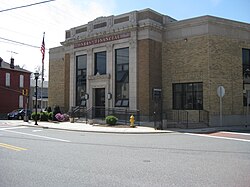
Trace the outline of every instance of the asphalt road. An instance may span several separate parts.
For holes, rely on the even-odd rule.
[[[158,134],[141,134],[134,135],[93,133],[75,132],[15,126],[0,125],[0,187],[9,187],[24,186],[28,187],[41,186],[61,186],[161,186],[213,186],[228,187],[232,186],[243,187],[250,187],[250,141],[243,141],[236,139],[215,138],[211,136],[201,136],[193,134],[176,133]],[[246,132],[244,137],[250,137]]]

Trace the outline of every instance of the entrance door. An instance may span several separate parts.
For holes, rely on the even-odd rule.
[[[105,116],[105,88],[96,88],[95,91],[95,117],[100,118],[106,117]]]

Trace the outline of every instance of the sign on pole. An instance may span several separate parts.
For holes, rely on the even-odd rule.
[[[225,94],[225,90],[223,86],[219,86],[217,89],[217,93],[219,97],[223,97]]]
[[[222,98],[223,98],[225,94],[225,90],[223,86],[219,86],[217,89],[217,94],[220,98],[220,126],[222,126]]]

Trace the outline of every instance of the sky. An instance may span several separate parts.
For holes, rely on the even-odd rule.
[[[6,11],[1,11],[12,8],[42,2],[47,0],[0,0],[0,57],[9,63],[12,56],[15,60],[15,64],[32,72],[41,71],[42,65],[42,55],[40,49],[42,42],[44,31],[45,33],[45,45],[46,49],[45,53],[44,68],[45,74],[44,79],[48,81],[49,55],[49,48],[61,46],[60,42],[65,41],[65,30],[78,26],[86,24],[98,17],[114,15],[118,15],[136,10],[140,10],[149,8],[178,20],[182,20],[205,15],[215,16],[242,22],[250,23],[250,0],[123,0],[125,1],[117,0],[57,0],[23,8]]]

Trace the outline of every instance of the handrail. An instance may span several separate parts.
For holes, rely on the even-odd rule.
[[[69,113],[70,116],[72,117],[76,117],[77,112],[78,114],[78,118],[80,116],[80,112],[82,112],[79,110],[84,110],[85,108],[86,107],[79,106],[76,106],[72,107],[70,112]]]
[[[189,120],[189,115],[188,111],[184,110],[171,110],[169,111],[168,111],[164,114],[166,114],[166,119],[177,123],[179,124],[183,124],[187,126],[185,127],[188,128]]]
[[[87,109],[85,106],[84,110],[85,109],[81,114],[81,116],[84,116],[86,120],[87,123],[88,119],[99,118],[103,118],[108,115],[115,115],[117,118],[118,116],[119,121],[124,122],[127,124],[129,123],[129,119],[132,114],[137,118],[136,121],[137,124],[140,125],[140,111],[138,110],[130,110],[126,108],[108,108],[96,106],[93,106]],[[77,107],[72,107],[71,112],[72,112],[71,115],[72,116],[74,117],[76,113],[80,111],[81,107],[79,106],[75,106]]]
[[[205,110],[197,110],[197,112],[193,111],[179,110],[167,110],[169,111],[165,112],[165,118],[171,123],[186,125],[186,128],[188,128],[192,126],[194,124],[198,123],[203,124],[207,124],[205,125],[209,126],[209,111]]]
[[[72,112],[74,113],[78,111],[80,107],[81,106],[77,106],[75,107],[74,107]]]

